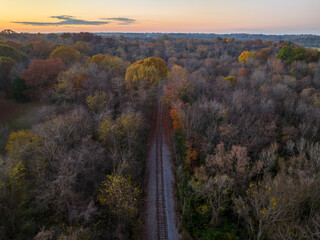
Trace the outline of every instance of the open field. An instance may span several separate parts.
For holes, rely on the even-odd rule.
[[[320,53],[320,48],[318,47],[311,47],[315,49],[317,49]]]
[[[43,104],[36,102],[21,103],[17,102],[14,100],[0,100],[0,124],[7,124],[13,127],[20,128],[26,127],[25,124],[27,123],[23,123],[23,124],[19,122],[19,119],[24,116],[29,115],[41,107]]]
[[[21,129],[30,128],[35,119],[37,110],[44,105],[36,102],[20,103],[13,100],[0,100],[0,133],[1,137],[0,142],[0,153],[4,151],[4,147],[10,132],[15,131]]]

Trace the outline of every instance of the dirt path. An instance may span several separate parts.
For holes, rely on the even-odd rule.
[[[153,134],[152,143],[148,153],[146,168],[146,180],[147,182],[146,187],[145,208],[144,231],[144,239],[149,240],[163,240],[161,239],[178,240],[180,238],[176,224],[174,190],[174,176],[171,157],[169,148],[165,140],[168,133],[164,129],[163,107],[160,100],[157,107],[157,112],[155,128],[155,133]]]

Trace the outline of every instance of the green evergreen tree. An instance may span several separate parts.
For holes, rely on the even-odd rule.
[[[28,101],[28,97],[24,94],[24,92],[27,88],[24,80],[17,77],[15,79],[13,83],[12,94],[15,100],[19,102],[23,102]]]

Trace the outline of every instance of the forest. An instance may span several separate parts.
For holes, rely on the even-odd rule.
[[[8,127],[12,118],[0,118],[0,239],[36,240],[59,239],[63,240],[88,239],[143,239],[143,209],[145,193],[145,164],[155,105],[160,94],[161,101],[167,108],[170,121],[171,151],[174,164],[176,197],[181,239],[242,240],[269,240],[320,239],[320,52],[316,49],[304,47],[290,41],[240,40],[231,37],[210,39],[161,36],[153,38],[117,36],[102,36],[90,33],[32,34],[18,34],[10,30],[5,30],[0,33],[0,105],[9,100],[24,104],[36,103],[40,105],[25,122],[25,126]]]
[[[209,33],[155,33],[154,32],[150,33],[138,33],[116,32],[108,32],[106,33],[103,32],[99,33],[94,33],[102,36],[118,36],[144,38],[157,38],[166,35],[173,38],[180,38],[201,39],[205,39],[228,38],[233,38],[236,40],[242,40],[240,41],[260,39],[264,41],[272,41],[276,42],[281,41],[290,41],[305,47],[320,47],[320,36],[316,35],[308,34],[301,34],[297,35],[291,34],[279,35],[254,34],[238,33],[223,34]]]

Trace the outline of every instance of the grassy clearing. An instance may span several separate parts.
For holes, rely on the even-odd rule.
[[[0,153],[3,153],[8,137],[10,133],[17,130],[30,128],[33,122],[37,121],[37,113],[43,104],[37,102],[19,103],[12,100],[1,100],[0,103]]]
[[[320,52],[320,48],[318,47],[313,47],[311,48],[316,49]]]

